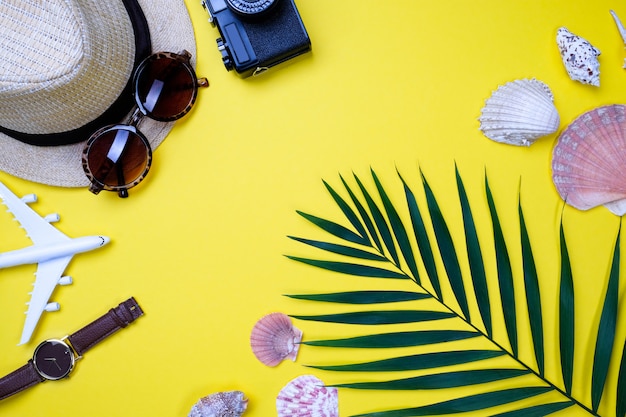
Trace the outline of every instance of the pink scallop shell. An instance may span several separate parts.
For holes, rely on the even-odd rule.
[[[190,410],[188,417],[240,417],[246,410],[248,401],[243,392],[239,391],[227,391],[214,393],[200,399]]]
[[[561,197],[569,204],[581,210],[586,210],[603,204],[614,213],[621,216],[626,212],[626,131],[626,105],[610,105],[597,108],[583,114],[574,120],[560,135],[553,151],[552,168],[553,181]]]
[[[271,313],[261,318],[255,325],[252,330],[250,338],[250,342],[254,355],[263,363],[268,366],[275,366],[287,358],[295,362],[302,337],[302,332],[293,326],[290,318],[286,315],[282,313]]]
[[[336,388],[329,387],[325,387],[323,381],[312,375],[303,375],[289,382],[279,393],[276,400],[277,412],[277,417],[339,417],[338,404],[338,393]]]

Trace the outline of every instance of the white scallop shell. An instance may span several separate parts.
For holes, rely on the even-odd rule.
[[[602,53],[586,40],[572,33],[563,26],[557,30],[556,40],[562,60],[570,79],[595,86],[600,86],[600,76],[598,56]]]
[[[245,397],[244,393],[240,391],[228,391],[215,393],[202,398],[191,408],[188,417],[240,417],[246,410],[248,401]]]
[[[276,400],[277,412],[277,417],[339,417],[338,404],[338,394],[336,388],[329,387],[325,387],[323,381],[312,375],[303,375],[289,382],[279,393]]]
[[[557,190],[566,203],[581,210],[586,210],[597,206],[604,205],[615,214],[621,216],[626,213],[626,137],[626,105],[610,105],[597,108],[583,114],[574,120],[560,135],[553,151],[552,162],[552,177]]]
[[[282,313],[271,313],[261,318],[255,325],[252,330],[250,338],[250,342],[252,350],[257,359],[268,366],[275,366],[286,359],[296,360],[302,338],[302,332],[293,326],[290,317]]]
[[[549,87],[544,83],[535,79],[519,79],[505,84],[497,88],[486,101],[479,118],[480,130],[489,138],[495,141],[520,146],[528,146],[541,137],[554,133],[558,129],[560,121],[559,114],[553,103],[554,97]]]

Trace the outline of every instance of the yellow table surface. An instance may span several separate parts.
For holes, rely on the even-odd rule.
[[[517,200],[520,178],[522,201],[538,265],[543,298],[546,345],[546,374],[561,386],[556,326],[559,272],[559,218],[563,211],[577,298],[577,334],[574,394],[589,406],[591,358],[614,245],[621,220],[603,207],[584,212],[564,206],[551,181],[550,160],[557,134],[547,136],[528,148],[498,144],[481,135],[477,119],[485,100],[497,86],[515,79],[536,77],[551,86],[561,118],[561,130],[578,115],[600,105],[624,102],[626,74],[622,66],[626,51],[608,10],[612,8],[626,20],[626,3],[615,1],[416,1],[298,0],[298,7],[313,43],[313,53],[255,79],[242,79],[224,69],[215,42],[218,34],[197,0],[186,1],[196,33],[198,74],[208,77],[212,86],[202,92],[192,113],[179,122],[155,154],[152,172],[125,202],[111,192],[95,196],[83,189],[67,189],[35,184],[0,172],[0,180],[19,195],[37,193],[40,201],[32,207],[39,213],[60,212],[59,229],[70,236],[101,234],[112,237],[107,248],[74,257],[67,270],[75,284],[56,290],[52,299],[61,303],[61,312],[44,314],[29,344],[17,347],[35,266],[21,266],[0,271],[1,375],[25,364],[39,340],[70,334],[131,295],[137,298],[146,316],[87,353],[68,380],[45,383],[0,403],[0,416],[184,416],[200,397],[218,391],[243,390],[249,398],[248,417],[275,416],[275,397],[288,380],[310,372],[329,384],[357,380],[390,379],[392,375],[360,375],[311,370],[303,365],[348,362],[384,357],[381,353],[302,346],[297,360],[270,369],[254,358],[249,345],[250,329],[266,313],[319,314],[350,309],[288,299],[284,294],[387,288],[414,290],[410,282],[392,282],[339,275],[292,261],[283,255],[317,257],[319,251],[288,239],[288,235],[322,239],[327,236],[296,213],[296,209],[347,224],[321,180],[343,191],[340,175],[351,181],[354,172],[374,191],[370,168],[374,169],[398,206],[404,204],[397,169],[423,201],[419,167],[434,190],[461,254],[464,243],[454,172],[456,162],[476,212],[490,285],[497,283],[483,178],[486,169],[511,252],[516,286],[521,285]],[[339,390],[340,415],[345,416],[379,410],[422,405],[481,391],[472,389],[408,392]],[[601,87],[583,85],[568,79],[555,44],[556,30],[563,25],[601,49]],[[626,332],[622,299],[610,373],[599,413],[614,416],[617,375]],[[0,212],[0,252],[31,244],[8,213]],[[308,340],[358,333],[352,328],[295,321]],[[520,354],[533,363],[530,341],[520,335]],[[495,335],[507,345],[502,319],[495,320]],[[555,415],[589,415],[580,408],[572,407]],[[529,400],[494,409],[504,411],[534,403]],[[461,260],[464,276],[469,279],[467,261]]]

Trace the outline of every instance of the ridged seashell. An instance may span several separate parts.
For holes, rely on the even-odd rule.
[[[282,313],[271,313],[261,318],[255,325],[252,330],[250,338],[250,342],[253,353],[261,362],[268,366],[275,366],[287,358],[295,362],[302,337],[302,332],[292,325],[291,318]]]
[[[559,126],[560,120],[558,112],[553,103],[554,97],[549,87],[544,83],[535,79],[521,79],[509,82],[497,88],[486,101],[479,118],[481,131],[489,138],[495,141],[520,146],[529,146],[539,138],[556,132]]]
[[[338,417],[338,394],[336,388],[329,387],[325,387],[323,381],[312,375],[303,375],[292,380],[281,390],[277,397],[276,404],[278,417]]]
[[[613,10],[610,10],[610,14],[611,14],[616,24],[618,30],[625,45],[626,45],[626,29],[617,15]],[[623,68],[626,68],[626,59],[623,66]]]
[[[570,79],[595,86],[600,86],[600,77],[598,56],[602,53],[586,40],[570,32],[567,28],[562,27],[557,30],[556,40],[562,60]]]
[[[626,213],[626,147],[626,105],[610,105],[597,108],[581,115],[572,122],[560,135],[553,151],[552,162],[552,175],[553,181],[561,197],[569,204],[581,210],[586,210],[603,204],[619,217]]]
[[[248,401],[245,397],[244,393],[240,391],[228,391],[215,393],[202,398],[191,408],[188,417],[240,417],[246,410]]]

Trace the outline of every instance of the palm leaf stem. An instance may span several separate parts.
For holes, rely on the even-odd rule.
[[[349,237],[352,242],[363,244],[377,252],[384,261],[393,265],[398,272],[393,274],[393,278],[403,278],[412,280],[427,294],[436,300],[454,316],[458,317],[475,331],[490,341],[500,350],[505,353],[521,366],[541,380],[552,390],[557,392],[591,415],[599,415],[593,410],[572,396],[569,389],[563,389],[546,379],[544,375],[522,361],[517,355],[516,348],[512,353],[491,336],[472,323],[470,318],[455,310],[444,302],[442,294],[435,289],[434,293],[421,283],[420,277],[414,275],[415,269],[409,266],[410,272],[406,272],[402,266],[392,240],[390,230],[381,212],[359,178],[354,176],[361,191],[364,195],[369,209],[373,212],[374,221],[383,239],[384,246],[380,244],[373,224],[367,224],[367,228],[374,241],[374,245],[370,242],[363,242],[367,239],[353,232]],[[357,206],[359,213],[366,221],[371,222],[355,195],[342,178],[344,185],[350,194],[351,199]],[[325,222],[320,227],[331,225],[335,229],[330,232],[337,236],[341,233],[345,234],[346,228],[336,232],[337,224],[327,222],[299,212],[302,215],[315,222]],[[309,260],[288,256],[288,258],[338,272],[350,273],[327,267],[323,262]],[[377,186],[380,190],[381,186],[377,181]],[[364,239],[359,242],[355,242],[358,239]],[[561,228],[561,240],[563,238]],[[366,276],[365,272],[360,276]]]
[[[550,389],[559,393],[573,403],[589,413],[590,415],[597,416],[598,414],[564,390],[550,381],[507,349],[497,341],[467,319],[445,303],[445,302],[423,285],[419,284],[411,274],[406,272],[402,267],[398,267],[399,274],[403,275],[414,282],[426,293],[432,297],[447,310],[455,316],[459,318],[475,331],[483,336],[499,349],[505,353],[522,367],[526,369],[550,387]],[[389,259],[385,253],[379,252],[381,256],[387,258],[387,261],[395,265],[394,261]]]

